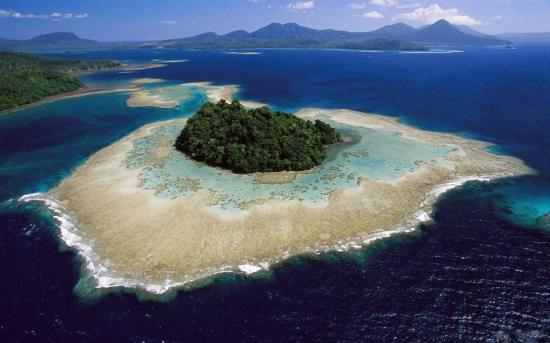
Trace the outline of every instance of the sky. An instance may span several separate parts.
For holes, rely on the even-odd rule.
[[[368,31],[390,24],[402,22],[415,26],[430,24],[440,19],[445,19],[455,24],[469,25],[479,31],[491,34],[509,32],[550,32],[550,0],[298,0],[77,0],[0,0],[0,38],[27,39],[40,34],[59,31],[73,32],[84,38],[106,41],[154,40],[185,37],[211,31],[221,34],[240,29],[252,31],[273,22],[295,22],[305,26],[321,29],[329,28],[352,31]]]

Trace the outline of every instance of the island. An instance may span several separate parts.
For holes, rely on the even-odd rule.
[[[446,191],[472,180],[486,181],[504,177],[534,173],[520,159],[492,153],[487,143],[446,133],[429,132],[403,124],[394,118],[344,109],[305,108],[293,113],[295,117],[314,124],[318,119],[341,133],[342,142],[328,148],[328,157],[318,166],[310,170],[240,173],[199,162],[176,149],[176,142],[191,118],[187,117],[148,124],[93,155],[55,188],[47,192],[22,197],[21,201],[41,201],[49,208],[58,224],[61,240],[81,255],[83,270],[76,292],[84,298],[93,297],[107,290],[123,288],[133,290],[145,297],[169,297],[173,289],[197,287],[209,282],[221,273],[269,273],[270,267],[294,255],[360,248],[374,240],[413,230],[421,223],[429,220],[435,201]],[[234,99],[240,89],[234,85],[218,85],[203,82],[171,86],[178,91],[161,93],[164,101],[187,92],[202,99],[212,102],[205,108],[236,108],[238,113],[245,113]],[[255,113],[279,117],[265,109],[256,109]]]
[[[320,165],[327,156],[326,146],[337,143],[341,140],[340,134],[329,125],[319,120],[311,121],[301,119],[289,113],[271,111],[267,106],[248,110],[236,100],[229,103],[222,99],[216,104],[208,102],[201,107],[193,117],[189,119],[177,139],[175,145],[176,149],[186,154],[192,159],[239,173],[245,173],[307,170]]]
[[[2,76],[0,80],[0,111],[4,111],[35,102],[47,97],[77,91],[85,85],[74,76],[75,72],[113,68],[121,65],[115,60],[84,60],[47,58],[24,53],[6,52],[0,52],[0,72]]]
[[[220,35],[213,32],[209,32],[190,37],[166,40],[150,43],[143,45],[154,48],[209,49],[251,49],[256,48],[329,49],[370,50],[383,51],[429,51],[432,47],[487,46],[506,46],[512,43],[498,37],[484,34],[466,26],[454,25],[445,20],[440,20],[433,24],[415,28],[403,23],[395,23],[370,32],[350,32],[330,29],[320,30],[299,25],[295,23],[272,23],[253,32],[239,30]]]

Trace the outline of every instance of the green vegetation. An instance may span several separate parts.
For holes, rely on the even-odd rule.
[[[177,139],[175,146],[177,150],[185,153],[190,157],[195,160],[241,173],[266,172],[289,170],[297,171],[310,169],[321,164],[327,156],[325,149],[326,145],[337,143],[341,140],[340,135],[336,130],[327,124],[318,120],[314,122],[303,120],[291,114],[282,112],[272,112],[266,107],[249,110],[245,109],[237,100],[229,103],[222,100],[216,104],[212,103],[207,103],[189,120]]]
[[[428,48],[419,44],[398,41],[398,40],[382,38],[374,39],[353,39],[331,42],[326,42],[307,39],[280,39],[264,40],[258,39],[218,41],[190,42],[185,41],[166,44],[160,46],[172,47],[186,49],[249,49],[272,48],[300,48],[323,49],[340,49],[363,50],[396,51],[428,51]]]
[[[2,76],[0,79],[0,110],[4,110],[31,103],[39,100],[47,96],[55,95],[79,89],[84,85],[69,73],[73,72],[116,67],[119,63],[111,60],[93,61],[56,59],[52,58],[45,58],[27,54],[8,52],[0,52],[0,73]]]
[[[250,33],[242,30],[234,31],[224,35],[220,35],[210,32],[191,37],[157,42],[151,45],[156,47],[179,48],[212,49],[284,48],[304,48],[378,50],[416,50],[423,51],[428,49],[418,44],[414,44],[413,41],[401,40],[408,33],[417,31],[413,28],[403,24],[394,27],[389,27],[373,32],[365,32],[361,33],[332,30],[316,30],[293,23],[281,24],[273,23]]]
[[[419,44],[404,42],[392,39],[377,38],[375,39],[370,39],[362,41],[351,41],[343,42],[335,47],[342,49],[365,50],[385,50],[392,51],[390,50],[399,51],[428,51],[429,49]]]

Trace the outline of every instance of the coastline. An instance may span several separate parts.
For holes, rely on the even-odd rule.
[[[93,298],[96,291],[103,290],[107,291],[122,288],[137,292],[142,297],[156,300],[160,300],[174,290],[183,289],[193,289],[208,284],[216,277],[222,274],[233,273],[249,275],[266,273],[271,268],[292,257],[311,254],[318,255],[332,251],[345,252],[364,248],[380,240],[396,235],[410,233],[416,231],[421,224],[430,222],[433,206],[440,196],[469,182],[475,181],[482,182],[488,182],[508,175],[488,175],[453,180],[439,185],[427,193],[418,210],[412,215],[393,227],[387,228],[382,228],[371,233],[342,240],[332,245],[318,245],[304,248],[302,251],[294,253],[287,251],[278,256],[263,260],[248,260],[236,265],[225,265],[218,268],[206,268],[202,272],[179,281],[167,279],[162,283],[149,283],[139,279],[119,277],[110,274],[108,267],[94,251],[94,245],[92,241],[86,239],[86,235],[78,228],[80,224],[58,200],[47,194],[39,193],[30,194],[20,197],[18,201],[27,202],[40,202],[51,211],[60,231],[60,239],[63,244],[70,248],[75,250],[84,261],[82,268],[86,275],[80,276],[93,284],[90,289],[79,290],[80,296]]]
[[[61,100],[91,95],[111,93],[126,92],[133,92],[138,90],[138,88],[121,88],[107,89],[99,87],[93,87],[85,86],[77,90],[65,93],[49,96],[46,97],[35,102],[2,111],[0,111],[0,116],[7,115],[21,111],[38,106],[49,103],[55,102]]]
[[[82,87],[76,90],[59,94],[48,96],[34,102],[13,108],[0,111],[0,116],[11,114],[37,106],[61,100],[78,97],[99,94],[122,92],[132,92],[140,90],[136,87],[110,88],[95,87],[84,84]],[[124,64],[118,67],[103,69],[95,69],[91,70],[70,72],[71,76],[76,77],[87,74],[111,71],[126,71],[130,72],[149,69],[165,67],[167,64],[158,64],[154,63],[152,64],[135,64],[137,65]],[[142,83],[135,83],[135,85],[139,85]]]
[[[322,116],[350,124],[399,132],[405,136],[435,144],[458,144],[459,148],[448,155],[447,160],[456,164],[455,171],[450,171],[431,165],[421,165],[417,170],[391,182],[380,182],[364,177],[356,188],[333,190],[328,203],[312,205],[295,200],[284,201],[273,199],[250,204],[243,213],[233,216],[221,215],[209,208],[216,200],[212,190],[202,189],[190,196],[171,199],[157,198],[155,189],[143,189],[139,178],[142,168],[129,169],[122,165],[135,140],[148,135],[158,127],[175,124],[184,125],[182,120],[149,124],[95,154],[57,187],[44,195],[22,197],[22,201],[44,201],[68,216],[57,218],[65,244],[76,249],[86,261],[85,269],[96,288],[128,287],[159,295],[175,288],[192,287],[219,273],[233,272],[250,274],[267,270],[270,266],[291,256],[335,250],[341,251],[363,247],[373,241],[398,233],[412,231],[421,223],[429,220],[433,204],[441,194],[471,180],[487,181],[495,178],[525,174],[533,172],[520,161],[511,157],[493,155],[483,150],[487,143],[469,140],[448,134],[433,133],[409,127],[392,118],[344,110],[303,109],[296,114],[306,118]],[[156,149],[151,159],[158,164],[171,152],[167,145]]]

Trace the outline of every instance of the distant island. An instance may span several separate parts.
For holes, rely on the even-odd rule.
[[[0,80],[0,111],[6,110],[31,103],[40,100],[44,97],[61,94],[77,90],[85,85],[70,73],[74,72],[118,67],[120,64],[115,60],[102,60],[96,61],[47,58],[27,54],[10,52],[0,52],[0,72],[2,76]]]
[[[458,46],[508,46],[512,44],[505,36],[500,37],[481,33],[467,26],[459,25],[453,25],[445,20],[440,20],[431,25],[417,28],[401,23],[392,24],[370,32],[352,32],[329,29],[320,30],[306,27],[295,23],[273,23],[252,32],[237,30],[223,35],[219,35],[213,32],[209,32],[190,37],[153,41],[117,42],[102,42],[81,38],[73,33],[67,32],[56,32],[45,34],[24,40],[0,39],[0,50],[25,51],[70,51],[109,49],[154,48],[203,49],[239,49],[262,48],[298,48],[376,50],[413,51],[424,51],[434,47]]]
[[[209,102],[202,106],[195,115],[188,120],[175,144],[176,149],[186,154],[192,159],[239,173],[269,172],[282,171],[300,171],[310,169],[321,164],[327,156],[325,146],[341,141],[340,134],[329,125],[319,120],[314,122],[302,119],[288,113],[271,111],[266,107],[248,110],[237,101],[228,102],[221,100],[216,104]]]
[[[94,40],[82,38],[71,32],[52,32],[33,37],[29,39],[20,40],[0,38],[0,50],[4,50],[26,52],[68,52],[86,50],[119,49],[136,48],[141,46],[144,42],[101,42]]]
[[[324,30],[319,30],[306,27],[293,23],[282,24],[273,23],[250,33],[243,30],[234,31],[224,35],[218,35],[212,32],[202,34],[192,37],[160,41],[149,45],[149,47],[166,48],[217,49],[262,48],[335,48],[340,49],[422,51],[427,50],[431,47],[444,46],[505,46],[512,43],[503,39],[478,32],[466,26],[456,26],[443,19],[433,24],[417,29],[402,23],[393,24],[371,32],[351,32],[328,29]]]

